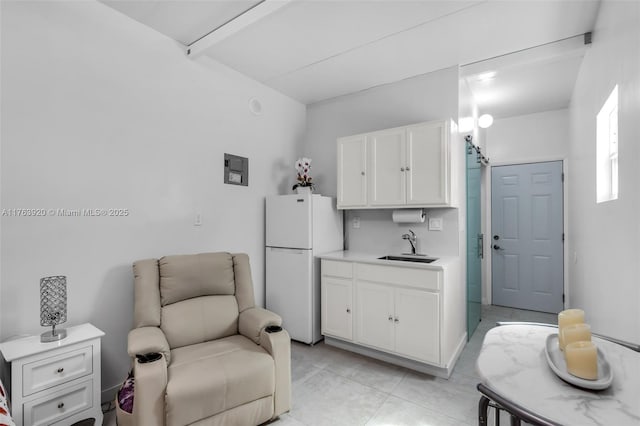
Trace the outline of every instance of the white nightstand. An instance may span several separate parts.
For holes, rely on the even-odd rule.
[[[101,396],[101,338],[105,333],[90,324],[84,324],[67,328],[67,337],[57,342],[41,343],[39,335],[8,341],[0,344],[0,350],[6,362],[11,363],[10,396],[13,416],[18,426],[47,425],[71,425],[81,420],[93,418],[96,426],[102,425]]]

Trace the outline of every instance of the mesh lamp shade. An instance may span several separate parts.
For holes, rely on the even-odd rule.
[[[56,330],[56,326],[67,321],[67,299],[66,276],[53,276],[40,279],[40,322],[41,326],[52,326],[51,330],[41,334],[41,342],[50,342],[60,340],[66,337],[66,330],[62,329]]]

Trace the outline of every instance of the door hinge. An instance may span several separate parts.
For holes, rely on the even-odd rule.
[[[561,175],[561,181],[564,182],[565,180],[565,176],[564,171]]]
[[[565,295],[563,292],[562,299],[563,304],[565,301]]]
[[[565,239],[565,233],[562,233],[562,240],[564,243]]]

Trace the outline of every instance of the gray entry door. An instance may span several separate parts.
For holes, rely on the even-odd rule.
[[[564,267],[563,254],[563,202],[562,161],[492,167],[492,233],[491,237],[492,269],[492,304],[544,312],[557,313],[563,309]]]

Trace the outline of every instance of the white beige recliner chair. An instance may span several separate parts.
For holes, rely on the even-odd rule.
[[[134,262],[135,287],[134,328],[128,336],[128,351],[134,360],[135,388],[133,416],[134,424],[142,426],[225,425],[258,425],[290,410],[291,392],[290,342],[289,333],[279,328],[282,318],[271,312],[255,306],[249,260],[246,254],[208,253],[192,255],[180,255]],[[144,362],[154,357],[143,355],[155,352],[162,355],[157,361]]]

